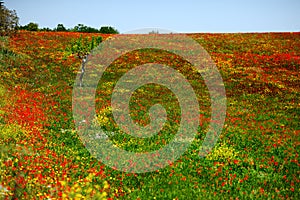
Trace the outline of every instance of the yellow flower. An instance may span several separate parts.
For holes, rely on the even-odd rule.
[[[75,199],[81,199],[83,196],[81,194],[77,193],[75,196]]]
[[[109,187],[109,183],[108,185],[107,181],[104,181],[104,189],[108,189]]]
[[[60,181],[61,185],[64,186],[66,185],[66,181]]]
[[[92,192],[93,188],[91,187],[89,187],[86,191],[87,194],[90,194]]]

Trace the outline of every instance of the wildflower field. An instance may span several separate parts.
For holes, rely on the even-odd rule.
[[[151,151],[162,147],[171,141],[179,126],[180,110],[176,96],[165,87],[154,85],[147,85],[138,89],[132,97],[131,108],[131,118],[142,126],[149,124],[148,108],[158,102],[167,109],[168,120],[161,132],[157,135],[148,139],[135,138],[121,134],[119,128],[113,119],[109,101],[113,88],[120,77],[130,69],[145,63],[159,63],[171,66],[186,77],[197,94],[200,109],[198,133],[187,151],[175,162],[157,171],[145,173],[126,173],[115,170],[105,165],[93,157],[85,147],[76,132],[72,111],[72,91],[76,76],[80,71],[81,61],[74,52],[78,54],[92,49],[101,42],[119,36],[112,35],[64,32],[31,32],[21,31],[13,37],[0,37],[0,199],[300,199],[299,127],[300,105],[300,78],[299,74],[300,58],[300,33],[256,33],[212,34],[204,33],[186,34],[201,45],[210,55],[222,76],[226,90],[227,104],[226,120],[218,142],[210,153],[202,159],[198,154],[210,122],[210,103],[208,90],[200,74],[193,70],[191,65],[180,57],[165,51],[155,50],[136,50],[122,56],[112,63],[99,83],[96,95],[96,111],[95,122],[108,132],[117,133],[108,136],[118,147],[129,151],[140,152]]]

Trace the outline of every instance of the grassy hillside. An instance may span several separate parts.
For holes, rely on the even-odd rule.
[[[154,172],[135,174],[116,171],[93,158],[84,146],[76,132],[72,114],[72,88],[81,63],[74,53],[74,49],[78,51],[92,41],[92,37],[102,37],[104,41],[112,35],[48,32],[21,32],[14,37],[0,39],[0,194],[1,198],[34,199],[85,199],[227,199],[300,199],[299,140],[299,108],[300,80],[299,76],[300,56],[300,33],[270,33],[206,34],[196,33],[187,35],[199,43],[211,56],[222,76],[226,90],[227,102],[226,120],[219,140],[211,153],[204,158],[197,156],[206,133],[211,115],[209,93],[201,75],[193,70],[191,65],[180,57],[169,52],[157,50],[137,50],[124,55],[112,63],[99,82],[96,97],[96,111],[98,115],[96,119],[105,130],[119,133],[119,129],[112,116],[109,101],[113,88],[118,80],[126,71],[144,63],[153,62],[169,65],[181,72],[188,80],[196,92],[200,107],[200,126],[196,137],[188,150],[178,160],[167,167]],[[179,125],[180,108],[174,94],[166,88],[153,85],[148,85],[138,89],[132,97],[131,108],[131,117],[142,126],[148,124],[150,119],[147,113],[150,105],[160,103],[167,109],[168,122],[160,134],[150,139],[140,139],[118,134],[110,136],[115,145],[129,151],[142,152],[158,149],[171,141]]]

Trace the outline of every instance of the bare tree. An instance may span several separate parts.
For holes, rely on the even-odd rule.
[[[83,78],[85,71],[85,65],[87,61],[88,55],[89,54],[86,54],[83,56],[78,57],[82,59],[81,69],[80,80],[80,87],[83,87]]]

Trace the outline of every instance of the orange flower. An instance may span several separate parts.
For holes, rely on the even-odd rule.
[[[262,188],[260,188],[260,193],[264,193],[264,189]]]

